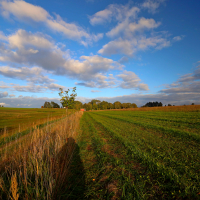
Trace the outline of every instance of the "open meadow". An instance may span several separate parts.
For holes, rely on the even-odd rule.
[[[0,155],[0,198],[5,199],[110,199],[131,199],[200,199],[200,106],[176,106],[174,107],[150,108],[140,108],[128,110],[118,110],[83,112],[78,111],[66,114],[59,120],[48,123],[42,127],[36,127],[21,140],[18,136],[14,140],[2,145]]]

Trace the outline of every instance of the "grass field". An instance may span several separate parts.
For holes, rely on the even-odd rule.
[[[7,133],[12,133],[20,129],[20,131],[25,129],[28,127],[32,127],[34,122],[34,125],[42,124],[43,123],[60,118],[64,115],[66,115],[66,110],[64,109],[42,109],[32,108],[34,109],[26,108],[5,108],[1,107],[0,110],[0,132],[1,134],[6,130]]]
[[[80,144],[81,156],[85,170],[85,182],[87,188],[85,193],[89,199],[185,199],[200,199],[200,112],[195,109],[190,112],[185,108],[178,112],[176,108],[172,108],[167,112],[162,109],[151,109],[131,111],[115,111],[93,112],[85,112],[81,120],[81,127],[83,132]]]
[[[181,106],[183,107],[144,108],[131,110],[84,112],[83,117],[81,112],[72,113],[57,121],[52,121],[42,127],[37,126],[24,137],[17,137],[3,146],[0,155],[0,198],[5,199],[100,199],[125,199],[123,200],[131,199],[200,199],[200,106]]]

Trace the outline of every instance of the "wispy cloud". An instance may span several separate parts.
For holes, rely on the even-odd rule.
[[[166,47],[170,46],[171,43],[165,38],[164,38],[160,35],[158,36],[150,37],[148,38],[144,36],[139,37],[141,38],[123,39],[121,38],[114,40],[103,46],[104,47],[97,52],[103,55],[122,54],[129,56],[131,56],[135,54],[137,52],[146,50],[150,48],[159,49],[159,50]]]
[[[96,90],[91,90],[92,93],[97,93],[102,91]]]
[[[146,0],[142,5],[143,8],[148,10],[149,13],[153,13],[154,14],[157,10],[161,4],[165,2],[165,0]]]
[[[186,94],[192,94],[197,93],[195,94],[200,94],[200,66],[198,66],[194,71],[193,73],[186,74],[182,76],[175,82],[167,86],[167,89],[164,89],[159,92],[163,93],[174,93],[179,94],[177,93]]]

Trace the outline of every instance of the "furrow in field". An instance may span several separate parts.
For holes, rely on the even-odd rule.
[[[189,140],[197,142],[199,145],[200,139],[199,131],[198,133],[192,133],[187,131],[175,129],[176,128],[169,128],[165,126],[161,126],[153,123],[152,121],[147,122],[139,121],[141,120],[136,120],[135,118],[116,115],[115,116],[106,114],[106,115],[102,112],[95,112],[96,115],[107,116],[109,118],[111,118],[116,120],[128,122],[134,124],[134,125],[143,127],[147,129],[152,129],[157,131],[160,132],[171,135],[175,137],[179,137],[186,140]]]
[[[119,111],[114,111],[116,112],[104,112],[103,115],[114,116],[119,116],[125,118],[130,118],[135,120],[133,121],[145,122],[143,123],[148,123],[165,127],[167,126],[168,127],[179,130],[193,133],[200,136],[200,119],[199,121],[200,116],[195,119],[191,120],[192,119],[188,118],[184,120],[176,119],[178,118],[173,119],[169,117],[170,118],[165,118],[165,116],[159,116],[161,117],[155,116],[157,117],[150,117],[152,116],[148,114],[150,113],[146,113],[142,115],[134,112],[127,112],[129,111],[122,112],[121,110],[121,114]]]
[[[179,148],[175,148],[175,144],[170,145],[170,140],[166,141],[161,140],[161,138],[156,138],[154,139],[150,137],[155,142],[148,141],[147,135],[150,135],[147,130],[144,135],[142,131],[137,129],[135,130],[127,131],[127,127],[128,128],[132,127],[130,123],[122,121],[121,123],[115,119],[110,119],[107,117],[99,116],[93,113],[89,113],[92,116],[108,130],[119,137],[133,152],[143,160],[148,163],[150,168],[152,167],[152,170],[158,170],[158,172],[164,173],[166,177],[167,177],[181,185],[183,185],[185,189],[189,187],[191,191],[196,187],[195,191],[199,186],[195,183],[199,181],[198,170],[199,166],[197,161],[199,154],[196,158],[195,151],[198,155],[197,149],[191,149],[191,151],[186,151],[181,155],[182,151],[179,150]],[[195,165],[192,169],[190,165],[188,169],[186,168],[189,161],[191,165]],[[162,148],[156,149],[157,144]],[[183,164],[186,157],[187,163]],[[188,181],[190,177],[193,181]],[[177,138],[177,142],[181,142]],[[188,184],[192,184],[191,188]],[[182,145],[177,146],[181,147]],[[184,150],[184,147],[181,149]],[[140,136],[142,135],[142,138]]]
[[[112,137],[107,133],[105,129],[94,120],[91,117],[87,116],[89,122],[87,125],[91,128],[92,132],[93,149],[95,149],[96,154],[100,163],[100,165],[105,167],[103,174],[97,177],[97,181],[102,185],[106,181],[107,182],[106,187],[109,192],[109,187],[115,187],[114,194],[115,195],[111,198],[121,195],[121,199],[134,199],[132,198],[141,199],[147,199],[153,196],[155,199],[159,199],[163,197],[167,196],[167,194],[163,192],[161,187],[159,187],[157,183],[149,173],[146,169],[148,169],[144,166],[143,166],[133,158],[128,149],[124,146],[122,142]],[[116,184],[118,185],[119,189],[117,190]],[[157,188],[157,190],[154,189]]]

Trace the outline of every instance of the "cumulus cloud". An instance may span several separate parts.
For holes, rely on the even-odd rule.
[[[100,88],[111,87],[114,83],[106,73],[113,70],[122,70],[124,66],[118,62],[112,60],[101,56],[96,55],[86,56],[81,56],[79,60],[72,59],[68,51],[61,50],[49,37],[40,33],[33,34],[24,30],[18,30],[16,33],[8,36],[8,40],[0,50],[1,54],[0,58],[1,62],[7,63],[7,66],[0,66],[0,74],[10,78],[13,78],[27,81],[29,85],[25,86],[21,86],[17,85],[11,87],[18,91],[31,91],[36,92],[37,90],[41,92],[47,88],[52,88],[46,84],[55,82],[54,80],[49,78],[46,74],[49,73],[59,75],[66,76],[70,78],[77,79],[82,82],[76,84],[81,84],[87,87],[96,87]],[[42,87],[37,86],[36,84],[43,84]],[[13,64],[14,67],[10,67],[9,64]]]
[[[143,83],[141,83],[141,80],[134,72],[128,71],[125,70],[124,72],[116,76],[122,79],[123,80],[118,87],[120,87],[124,89],[130,89],[145,90],[143,91],[149,90],[148,85]]]
[[[112,74],[106,75],[101,74],[103,73],[99,73],[95,75],[92,81],[88,81],[77,83],[77,82],[74,84],[87,87],[96,88],[111,88],[115,86],[116,85],[116,81]]]
[[[25,80],[26,80],[33,83],[38,84],[49,83],[54,82],[54,80],[49,78],[50,77],[42,75],[43,69],[38,67],[29,68],[27,67],[15,68],[7,66],[3,66],[1,67],[0,68],[0,74],[1,74],[7,77],[16,79]]]
[[[30,20],[35,22],[39,22],[43,23],[52,30],[56,32],[58,32],[70,39],[79,41],[82,44],[86,46],[90,43],[94,41],[97,41],[103,37],[103,34],[96,34],[98,35],[88,33],[88,32],[81,27],[73,23],[69,23],[64,21],[59,15],[56,15],[56,18],[52,17],[46,10],[41,7],[28,3],[22,0],[18,0],[10,1],[6,0],[0,2],[0,7],[2,12],[1,12],[4,17],[9,18],[10,15],[14,16],[16,19],[24,21]]]
[[[143,8],[148,10],[148,12],[153,13],[155,13],[160,5],[161,4],[165,2],[165,0],[146,0],[142,5]]]
[[[4,44],[4,48],[0,49],[1,54],[0,61],[5,62],[9,62],[32,66],[34,65],[53,72],[54,73],[60,75],[67,75],[71,77],[76,78],[83,80],[88,79],[88,78],[101,72],[105,72],[111,69],[117,68],[121,66],[120,64],[110,59],[95,55],[91,56],[81,56],[79,60],[75,60],[70,58],[69,51],[63,51],[56,45],[51,41],[50,41],[44,36],[39,33],[34,34],[30,32],[23,30],[19,30],[14,34],[8,37],[8,44]],[[27,67],[18,71],[18,76],[25,77],[28,72],[28,68]],[[1,68],[1,73],[7,74],[7,77],[11,71],[15,70],[14,69],[3,67],[5,69]],[[39,69],[33,68],[32,70],[38,71]],[[17,68],[15,74],[15,76],[17,72]],[[32,72],[29,70],[30,74]],[[12,73],[9,75],[12,76]]]
[[[105,35],[113,39],[102,47],[97,53],[108,56],[115,54],[123,54],[129,56],[133,56],[136,52],[146,50],[152,48],[159,50],[166,47],[170,46],[172,42],[183,40],[183,36],[177,36],[171,39],[170,40],[165,32],[161,32],[157,33],[153,30],[161,25],[161,22],[156,22],[153,18],[138,17],[138,13],[139,13],[141,9],[147,9],[152,12],[155,12],[156,10],[165,0],[147,0],[142,4],[138,5],[138,7],[133,6],[132,7],[130,3],[125,5],[121,5],[113,4],[109,5],[106,9],[100,11],[91,16],[90,17],[90,23],[93,25],[102,24],[108,22],[113,22],[110,30]],[[117,24],[113,28],[113,23]]]

